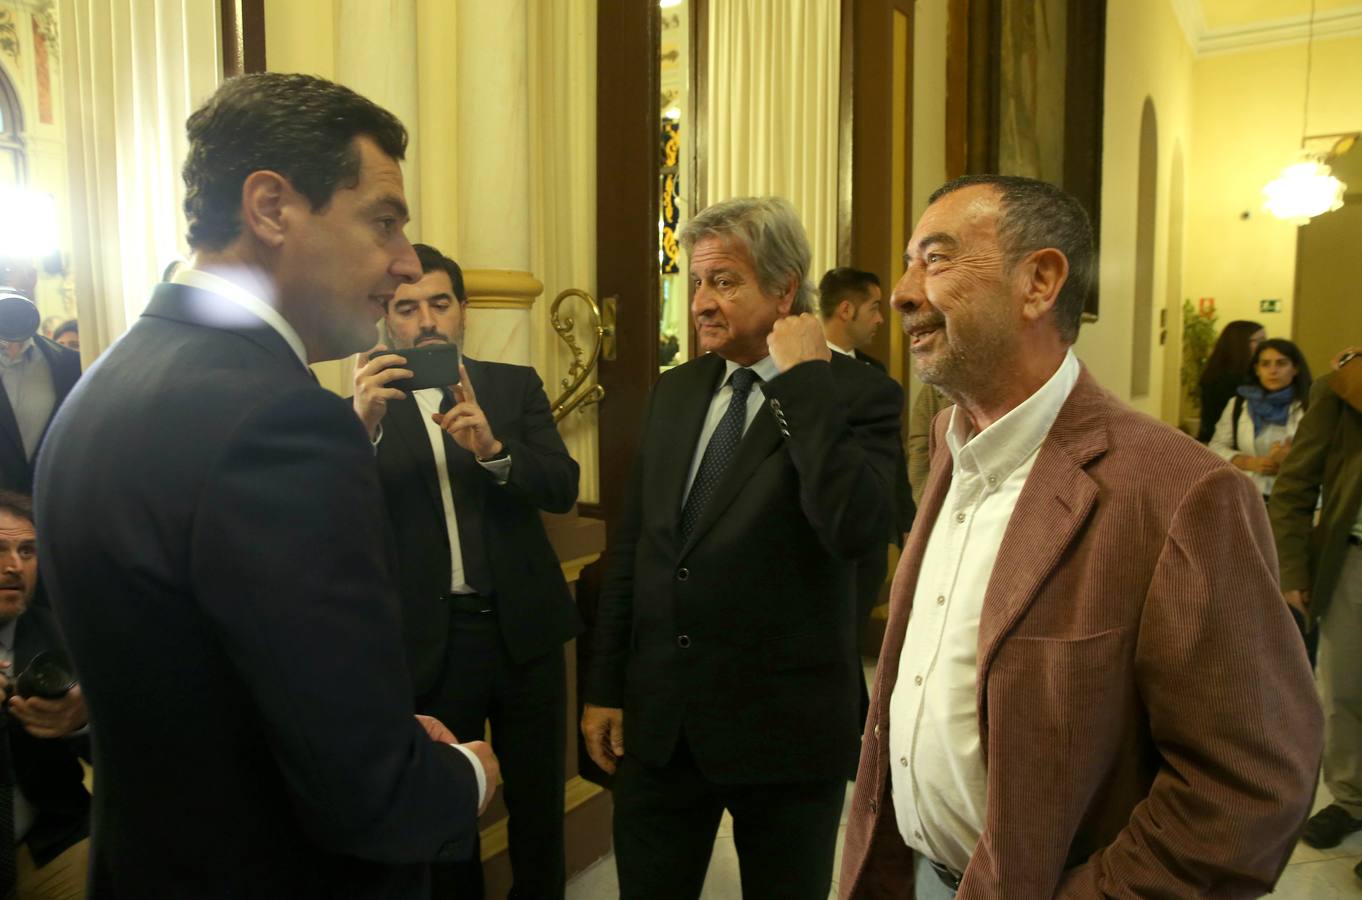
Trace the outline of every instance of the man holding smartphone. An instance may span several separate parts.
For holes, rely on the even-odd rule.
[[[356,370],[354,407],[375,445],[381,481],[396,547],[406,646],[417,709],[446,723],[458,736],[481,735],[488,721],[507,788],[514,897],[562,897],[565,889],[563,826],[566,684],[563,644],[580,632],[581,624],[539,513],[569,511],[577,499],[578,469],[557,432],[540,378],[532,368],[463,358],[457,384],[424,388],[428,349],[463,344],[467,296],[460,266],[431,246],[415,244],[423,275],[417,283],[400,285],[386,306],[385,323],[393,353],[374,354]],[[435,869],[434,896],[482,897],[482,872],[476,860]],[[393,386],[415,376],[410,393]]]

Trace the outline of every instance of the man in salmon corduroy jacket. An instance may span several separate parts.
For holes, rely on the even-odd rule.
[[[1310,807],[1321,748],[1321,714],[1301,641],[1277,586],[1277,563],[1264,504],[1247,480],[1185,435],[1131,409],[1101,388],[1072,352],[1094,268],[1091,229],[1078,201],[1048,184],[1012,176],[976,176],[949,183],[934,195],[907,248],[905,273],[892,293],[921,378],[957,404],[934,423],[931,470],[917,522],[898,569],[847,833],[840,887],[845,897],[987,898],[1257,896],[1274,886]]]

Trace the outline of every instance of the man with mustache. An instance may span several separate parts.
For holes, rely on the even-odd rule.
[[[728,200],[691,218],[681,236],[694,286],[692,311],[703,356],[664,373],[653,388],[623,520],[612,532],[607,573],[599,601],[581,726],[591,758],[614,776],[614,846],[622,898],[693,898],[699,896],[722,812],[731,812],[745,897],[827,898],[846,782],[856,752],[857,684],[863,678],[856,645],[855,562],[883,542],[890,529],[901,389],[890,378],[827,348],[807,277],[811,253],[803,229],[788,202],[772,197]]]
[[[90,802],[79,757],[88,755],[88,745],[83,736],[87,715],[80,685],[72,685],[58,697],[18,696],[16,681],[40,653],[62,653],[60,636],[50,610],[32,604],[38,580],[38,550],[30,498],[16,493],[0,490],[0,690],[6,707],[0,713],[0,822],[0,895],[26,897],[84,897],[88,866]]]
[[[1302,645],[1276,584],[1276,561],[1264,505],[1251,483],[1192,439],[1131,409],[1101,388],[1072,353],[1095,263],[1091,229],[1078,201],[1051,185],[1025,178],[984,175],[953,180],[934,193],[906,249],[905,272],[892,291],[920,377],[956,403],[935,422],[931,470],[916,527],[899,565],[862,751],[839,884],[843,897],[939,898],[1173,896],[1249,897],[1272,890],[1310,808],[1321,745],[1321,714]]]
[[[417,710],[446,723],[460,738],[481,737],[488,720],[505,781],[514,897],[562,898],[566,886],[563,832],[566,686],[564,644],[580,631],[580,621],[539,512],[567,513],[577,500],[578,468],[559,437],[540,378],[532,368],[463,358],[459,384],[404,393],[390,384],[411,374],[401,353],[411,348],[463,343],[468,300],[460,266],[430,245],[415,244],[422,275],[417,282],[400,285],[387,305],[384,323],[395,355],[377,355],[356,369],[354,408],[374,440],[389,522],[396,540],[404,636]],[[476,854],[470,862],[435,867],[433,896],[482,897],[482,870]]]

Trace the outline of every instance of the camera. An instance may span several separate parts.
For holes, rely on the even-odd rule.
[[[22,698],[40,697],[46,699],[61,699],[76,685],[77,681],[71,661],[61,652],[48,650],[34,656],[27,667],[15,680],[15,692]]]

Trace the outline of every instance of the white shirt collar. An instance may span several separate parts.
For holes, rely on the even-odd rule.
[[[761,378],[762,384],[771,381],[780,374],[779,370],[772,357],[769,355],[747,367]],[[739,368],[744,368],[740,364],[730,360],[725,360],[726,367],[723,381],[719,385],[719,389],[728,384],[729,379],[734,371]]]
[[[1080,365],[1070,349],[1055,373],[1031,396],[981,432],[975,433],[969,418],[958,405],[953,408],[947,434],[947,443],[957,467],[967,472],[987,472],[1003,480],[1040,447],[1080,375]]]
[[[212,293],[233,303],[266,323],[284,339],[303,365],[307,365],[306,349],[298,333],[274,307],[241,286],[223,277],[201,270],[190,268],[180,268],[171,278],[170,282]],[[223,323],[228,324],[245,324],[241,323]]]
[[[848,350],[830,341],[827,341],[829,348],[833,351],[849,357],[855,358],[855,353],[854,349]]]

